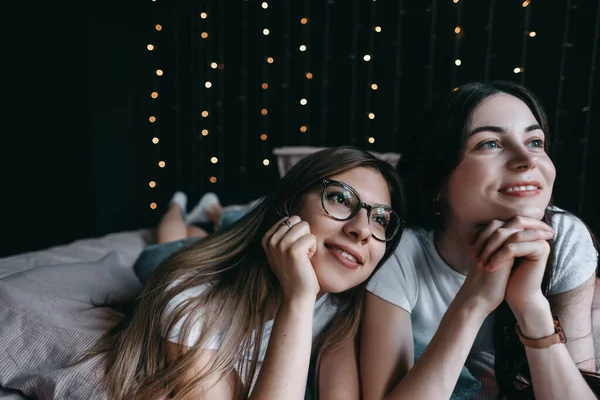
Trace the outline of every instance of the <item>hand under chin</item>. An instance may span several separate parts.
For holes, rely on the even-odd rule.
[[[509,221],[517,216],[530,218],[539,220],[543,219],[545,213],[546,207],[544,207],[533,205],[522,205],[524,206],[506,208],[506,209],[501,211],[494,217],[489,220],[494,220]]]

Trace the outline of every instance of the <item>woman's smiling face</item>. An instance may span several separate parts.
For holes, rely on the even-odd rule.
[[[461,161],[448,179],[441,195],[446,207],[445,211],[448,223],[467,223],[471,225],[485,224],[494,219],[508,220],[518,215],[541,219],[551,198],[556,173],[555,168],[544,148],[545,135],[530,109],[523,101],[511,95],[502,93],[491,96],[482,102],[472,113],[468,127],[468,138]]]

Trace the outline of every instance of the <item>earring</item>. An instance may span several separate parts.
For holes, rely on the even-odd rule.
[[[440,205],[439,192],[434,199],[432,201],[433,210],[433,214],[436,216],[440,216],[441,214],[441,209]]]

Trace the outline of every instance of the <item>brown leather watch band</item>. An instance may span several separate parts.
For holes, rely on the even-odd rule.
[[[565,336],[559,321],[558,317],[555,316],[554,319],[555,333],[546,337],[541,338],[537,339],[532,339],[527,337],[522,334],[519,324],[517,323],[515,327],[517,333],[522,343],[526,346],[530,348],[538,349],[542,349],[547,348],[553,345],[561,343],[566,343],[566,336]]]

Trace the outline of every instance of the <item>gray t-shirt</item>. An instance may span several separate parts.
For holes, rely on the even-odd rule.
[[[453,269],[442,260],[435,247],[432,231],[408,229],[404,232],[400,243],[394,254],[373,277],[368,284],[367,290],[381,298],[410,312],[414,339],[422,343],[429,343],[435,333],[444,314],[464,282],[466,277]],[[583,223],[573,215],[556,208],[560,212],[553,216],[551,224],[556,231],[554,254],[555,255],[553,275],[550,285],[550,294],[557,294],[577,288],[594,274],[597,267],[598,255],[589,232]],[[494,375],[493,312],[484,322],[478,334],[466,363],[467,368],[483,385],[478,399],[497,399],[497,390]]]

